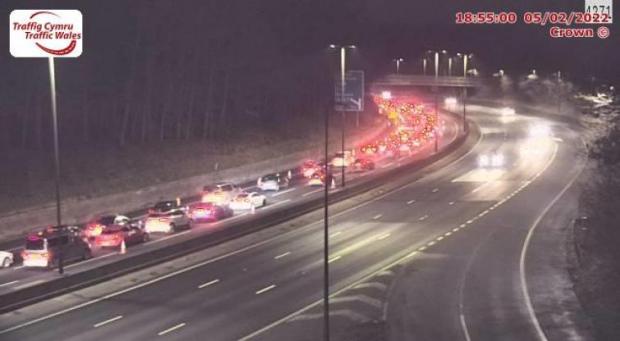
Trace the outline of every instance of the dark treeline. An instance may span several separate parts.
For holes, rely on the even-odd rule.
[[[83,55],[77,59],[57,59],[56,68],[62,146],[119,146],[159,143],[170,140],[221,139],[255,131],[292,135],[301,127],[307,129],[310,122],[320,129],[319,115],[329,108],[333,89],[331,78],[338,61],[335,55],[325,50],[319,50],[309,53],[287,50],[287,46],[297,46],[285,38],[286,20],[261,2],[227,1],[98,1],[75,7],[82,10],[84,17],[85,42]],[[3,43],[0,86],[0,150],[35,150],[49,147],[51,139],[51,123],[48,68],[46,59],[14,59],[8,53],[8,43]]]

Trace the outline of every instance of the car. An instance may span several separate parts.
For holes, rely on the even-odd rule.
[[[99,217],[87,223],[82,231],[82,235],[87,238],[91,239],[96,237],[101,234],[104,229],[108,226],[113,225],[119,225],[124,226],[130,224],[130,219],[123,215],[115,214],[117,215],[107,215]]]
[[[304,177],[309,178],[316,172],[320,170],[324,167],[323,163],[312,160],[305,160],[301,167],[301,173],[302,173]]]
[[[9,267],[13,264],[14,260],[14,256],[12,252],[4,251],[0,251],[0,267],[4,268],[8,268]]]
[[[124,241],[126,245],[131,245],[149,241],[149,234],[141,227],[134,225],[110,225],[104,229],[100,235],[95,238],[94,244],[99,247],[105,248],[106,247],[120,247],[123,241]]]
[[[216,221],[228,218],[233,216],[233,210],[228,206],[224,206],[216,205],[212,203],[197,203],[190,205],[188,213],[191,220],[195,222],[204,221]]]
[[[144,225],[144,229],[146,233],[170,233],[175,231],[184,227],[190,229],[192,226],[192,221],[184,209],[176,208],[178,209],[163,213],[151,213],[145,218]]]
[[[248,210],[252,208],[253,205],[256,208],[266,205],[267,201],[265,196],[259,193],[255,192],[245,192],[238,194],[230,204],[230,208],[234,210]]]
[[[375,165],[373,161],[368,159],[361,158],[357,158],[353,164],[353,170],[359,172],[373,170],[375,169]]]
[[[347,150],[343,154],[342,152],[338,153],[337,152],[333,158],[332,157],[331,165],[334,167],[346,167],[350,166],[353,162],[354,160],[354,156],[352,152]]]
[[[162,201],[158,202],[152,207],[148,210],[148,214],[165,214],[178,210],[183,210],[187,209],[185,207],[180,205],[179,201],[175,200],[165,200],[167,201]]]
[[[377,145],[379,153],[385,153],[388,149],[388,144],[387,142],[382,140],[377,143]]]
[[[257,180],[257,186],[260,190],[265,191],[278,191],[282,188],[286,188],[289,187],[289,179],[287,176],[283,176],[278,173],[274,174],[267,175],[262,177]]]
[[[90,245],[85,241],[81,235],[81,231],[78,226],[62,225],[57,226],[51,226],[37,232],[32,233],[27,236],[24,249],[21,253],[24,267],[52,268],[59,264],[61,255],[64,261],[84,260],[92,257]]]
[[[327,176],[324,171],[319,171],[321,172],[317,172],[314,174],[312,176],[308,181],[308,185],[311,186],[324,186],[326,182],[331,183],[333,179],[332,173],[328,173]]]
[[[371,156],[377,154],[379,151],[379,147],[377,144],[371,143],[370,143],[363,145],[360,149],[361,153]]]
[[[228,182],[224,182],[213,185],[204,186],[203,188],[201,200],[204,203],[209,202],[213,203],[217,205],[227,205],[238,194],[242,191],[238,186],[232,183]]]
[[[504,166],[504,158],[503,154],[495,152],[493,153],[487,154],[483,154],[478,157],[478,166],[481,168],[496,168]]]

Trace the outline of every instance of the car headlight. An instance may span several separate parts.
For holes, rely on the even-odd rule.
[[[509,115],[513,115],[515,114],[515,110],[512,108],[509,107],[505,107],[501,110],[501,114],[504,115],[508,116]]]
[[[491,165],[495,167],[498,167],[503,166],[504,162],[504,156],[501,154],[494,154],[492,157],[491,161]]]
[[[481,167],[485,167],[489,165],[489,161],[490,161],[488,156],[486,155],[480,155],[478,158],[478,165]]]

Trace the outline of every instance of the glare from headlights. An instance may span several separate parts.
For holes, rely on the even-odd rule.
[[[501,109],[501,114],[505,116],[515,115],[515,110],[513,108],[509,107],[505,107]]]
[[[387,100],[391,99],[392,97],[392,95],[390,91],[382,91],[381,95],[382,99]]]
[[[536,124],[529,127],[529,133],[530,137],[537,138],[542,138],[549,137],[551,134],[551,130],[549,126],[544,124]]]
[[[488,155],[483,154],[478,157],[478,166],[481,167],[485,167],[489,166],[490,162]]]
[[[455,107],[458,103],[457,99],[454,97],[446,97],[444,101],[444,105],[447,107]]]

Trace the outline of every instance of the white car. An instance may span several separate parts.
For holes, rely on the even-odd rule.
[[[347,150],[343,153],[336,153],[334,157],[331,162],[332,167],[347,167],[351,165],[354,161],[355,160],[354,156],[352,152]]]
[[[218,205],[226,205],[238,194],[243,191],[236,185],[232,183],[226,182],[222,182],[224,183],[219,183],[212,186],[204,186],[202,195],[201,202],[205,203],[209,202]]]
[[[504,158],[503,154],[499,153],[493,153],[489,154],[483,154],[478,157],[478,166],[482,168],[495,168],[504,166]]]
[[[279,174],[275,174],[267,175],[262,177],[257,180],[257,187],[262,191],[279,191],[283,187],[289,187],[289,181],[288,177],[284,176]]]
[[[168,213],[152,213],[147,216],[144,223],[144,229],[146,233],[170,233],[183,227],[190,229],[192,226],[192,221],[185,211],[180,209],[176,210]]]
[[[8,268],[9,267],[13,264],[14,258],[13,253],[5,251],[0,251],[0,266],[4,268]]]
[[[265,196],[259,193],[255,192],[245,193],[245,192],[239,194],[233,199],[229,205],[230,208],[234,210],[248,210],[252,208],[252,207],[257,208],[266,205],[267,201]]]

